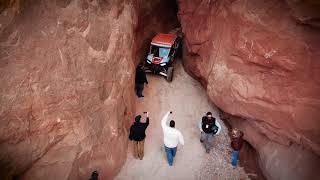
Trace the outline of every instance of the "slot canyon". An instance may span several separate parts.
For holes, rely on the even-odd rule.
[[[57,180],[87,180],[95,169],[99,172],[99,179],[178,179],[248,179],[289,180],[319,179],[320,175],[320,2],[315,0],[112,0],[0,0],[0,179],[9,180]],[[139,62],[144,61],[152,39],[158,33],[167,33],[176,28],[181,28],[182,40],[182,57],[175,61],[173,79],[171,83],[157,75],[147,74],[149,82],[144,91],[145,97],[137,98],[135,94],[135,70]],[[173,116],[185,139],[185,146],[178,149],[176,164],[171,168],[167,164],[163,147],[163,136],[160,123],[162,116],[169,110],[173,110]],[[150,126],[146,131],[145,156],[142,161],[133,159],[131,143],[128,138],[129,129],[136,115],[146,111],[150,112]],[[206,111],[211,111],[222,126],[221,133],[215,137],[212,153],[206,154],[199,141],[200,134],[197,124]],[[229,132],[232,128],[240,129],[244,134],[245,144],[241,151],[239,168],[233,169],[231,165],[231,152]]]

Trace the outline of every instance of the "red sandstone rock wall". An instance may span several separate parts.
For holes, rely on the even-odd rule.
[[[156,32],[167,31],[177,25],[177,19],[170,5],[171,1],[158,0],[154,1],[100,0],[34,0],[7,0],[0,3],[0,121],[0,178],[9,179],[13,176],[20,179],[87,179],[93,170],[99,170],[101,179],[110,179],[116,174],[126,158],[127,146],[127,127],[131,123],[135,109],[133,85],[135,65],[140,59],[142,49],[147,45],[147,40]],[[163,11],[169,12],[168,16],[158,16]]]
[[[185,37],[185,44],[188,54],[184,59],[184,63],[189,72],[199,79],[206,88],[210,99],[219,107],[227,113],[247,119],[243,124],[251,127],[268,140],[264,141],[247,137],[251,144],[256,145],[261,157],[262,166],[269,179],[283,179],[292,172],[292,176],[311,172],[302,170],[298,172],[296,168],[291,168],[280,176],[278,172],[266,168],[266,162],[270,166],[276,161],[269,156],[273,153],[283,161],[290,162],[297,157],[293,150],[288,157],[280,156],[287,152],[284,147],[277,155],[277,148],[270,148],[266,151],[262,151],[263,142],[270,142],[292,149],[296,144],[309,150],[319,165],[320,145],[320,61],[320,30],[318,29],[320,13],[319,3],[315,1],[269,1],[259,0],[255,1],[245,0],[236,1],[230,0],[196,0],[192,1],[179,1],[179,16]],[[303,155],[299,160],[294,161],[294,165],[308,161]],[[304,176],[296,176],[297,180]],[[275,166],[285,169],[287,167]]]
[[[59,1],[12,1],[16,3],[1,12],[0,41],[0,90],[1,94],[0,107],[0,168],[2,180],[17,175],[22,179],[88,179],[90,172],[97,169],[104,180],[114,176],[126,157],[127,135],[125,124],[133,116],[134,108],[133,93],[134,53],[126,50],[133,46],[134,28],[136,23],[132,17],[135,13],[131,4],[124,1]]]

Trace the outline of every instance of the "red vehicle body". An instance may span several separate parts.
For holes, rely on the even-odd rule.
[[[180,45],[180,39],[177,35],[172,33],[168,34],[158,33],[152,40],[151,44],[146,61],[145,66],[146,67],[145,71],[147,72],[151,72],[153,73],[162,75],[166,77],[168,81],[172,81],[173,73],[173,69],[172,65],[176,57],[178,49]]]

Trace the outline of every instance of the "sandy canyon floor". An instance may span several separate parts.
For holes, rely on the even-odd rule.
[[[144,111],[148,111],[150,118],[150,124],[146,132],[147,136],[145,143],[145,155],[143,160],[134,159],[132,153],[132,142],[129,146],[126,163],[122,168],[120,172],[115,179],[118,180],[164,180],[213,180],[228,179],[232,180],[245,179],[249,179],[241,166],[233,169],[230,163],[230,156],[231,150],[230,145],[230,141],[226,127],[220,119],[218,115],[218,110],[210,102],[205,91],[198,82],[190,77],[184,70],[181,61],[176,61],[175,65],[173,82],[169,83],[162,77],[150,74],[148,74],[148,78],[149,84],[145,86],[144,97],[137,100],[137,110],[136,114],[143,114]],[[163,145],[163,136],[160,122],[163,115],[169,110],[173,111],[173,115],[170,117],[176,121],[176,128],[182,132],[185,140],[185,146],[179,146],[172,168],[168,166]],[[197,124],[201,118],[207,111],[211,111],[222,126],[220,134],[215,137],[213,143],[213,148],[208,155],[199,141],[200,133]]]

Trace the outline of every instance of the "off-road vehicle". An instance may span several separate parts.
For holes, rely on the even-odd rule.
[[[180,52],[180,47],[181,39],[177,34],[171,33],[168,34],[158,33],[152,40],[150,48],[146,59],[145,66],[145,72],[150,72],[155,74],[159,74],[166,77],[167,81],[171,82],[173,77],[173,63]]]

